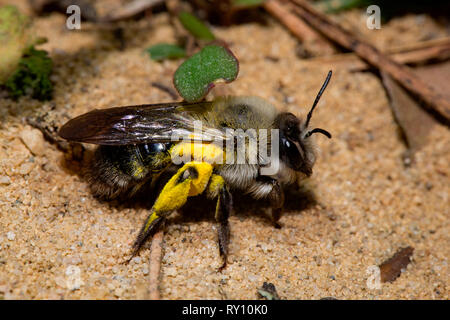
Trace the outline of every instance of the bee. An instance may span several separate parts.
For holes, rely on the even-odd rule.
[[[218,97],[213,100],[194,103],[180,102],[127,106],[90,111],[67,122],[59,131],[59,136],[71,142],[98,144],[87,174],[94,195],[103,199],[130,198],[141,192],[147,192],[165,175],[169,177],[156,199],[132,247],[132,257],[136,255],[142,246],[158,229],[171,213],[182,207],[190,197],[205,194],[208,198],[216,200],[215,219],[218,225],[218,249],[225,268],[227,259],[230,231],[228,219],[233,209],[232,191],[249,194],[256,199],[268,199],[271,207],[271,218],[275,226],[279,227],[278,222],[282,213],[284,198],[283,189],[311,175],[316,158],[315,145],[311,137],[316,132],[331,138],[331,133],[321,128],[310,129],[309,125],[313,112],[332,75],[330,70],[304,122],[292,113],[278,111],[272,104],[259,97]],[[263,130],[270,130],[271,160],[251,150],[245,153],[243,162],[227,160],[239,158],[237,147],[244,131],[256,133],[259,138]],[[277,162],[276,170],[265,170],[269,162]],[[250,157],[256,157],[257,161],[249,162]],[[249,144],[244,135],[244,147]],[[198,131],[198,121],[202,126]]]

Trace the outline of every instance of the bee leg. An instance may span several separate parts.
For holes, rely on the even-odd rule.
[[[186,202],[188,197],[197,195],[201,193],[206,189],[212,173],[212,165],[204,162],[189,162],[179,169],[176,174],[171,177],[158,196],[145,223],[141,229],[133,245],[133,249],[131,258],[135,256],[146,240],[157,231],[158,228],[168,215],[183,206]]]
[[[277,180],[273,180],[273,187],[268,196],[272,207],[271,217],[275,228],[281,228],[281,226],[278,222],[282,214],[284,202],[284,192],[281,186]]]
[[[232,195],[226,186],[224,180],[221,176],[214,174],[211,178],[210,184],[208,188],[208,196],[211,198],[217,198],[217,201],[215,215],[216,222],[218,223],[218,231],[219,253],[223,260],[223,264],[219,267],[219,271],[223,270],[226,266],[227,262],[228,248],[230,237],[230,229],[228,219],[233,207]]]
[[[138,236],[133,244],[133,250],[131,256],[128,261],[129,261],[135,256],[136,256],[142,246],[149,237],[156,233],[158,229],[165,220],[165,218],[159,216],[152,210],[149,216],[147,217],[146,222],[142,227],[138,235]]]

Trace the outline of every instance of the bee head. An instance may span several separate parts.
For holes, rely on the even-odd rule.
[[[280,157],[282,161],[286,163],[288,167],[292,168],[293,170],[302,172],[308,176],[312,175],[312,170],[315,160],[314,148],[309,138],[315,133],[319,133],[323,134],[329,138],[331,138],[331,134],[326,130],[319,128],[309,129],[308,126],[314,110],[319,101],[322,94],[327,86],[333,72],[329,71],[328,75],[317,96],[308,114],[305,122],[303,122],[292,113],[280,113],[277,117],[275,122],[280,131]]]

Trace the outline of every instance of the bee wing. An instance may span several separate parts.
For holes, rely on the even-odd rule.
[[[171,142],[175,136],[182,138],[189,136],[194,140],[211,141],[218,139],[225,139],[223,131],[203,125],[201,131],[195,131],[194,121],[198,116],[212,108],[212,102],[190,103],[180,102],[173,103],[127,106],[90,111],[67,122],[59,131],[59,135],[63,138],[70,141],[106,145],[123,145],[156,142]]]

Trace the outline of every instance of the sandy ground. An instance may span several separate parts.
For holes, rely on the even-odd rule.
[[[264,209],[257,204],[245,205],[239,202],[230,222],[232,232],[228,267],[220,273],[216,271],[220,263],[211,203],[207,204],[211,213],[201,213],[192,205],[170,221],[166,228],[161,280],[161,294],[163,299],[255,299],[264,281],[274,283],[282,299],[317,299],[330,296],[340,299],[450,299],[449,280],[450,234],[449,215],[450,135],[447,128],[436,124],[432,131],[428,143],[416,156],[416,163],[406,170],[400,157],[406,149],[390,110],[385,92],[379,79],[373,73],[352,73],[335,68],[332,80],[313,118],[313,124],[328,129],[333,135],[332,141],[320,136],[316,139],[321,150],[311,179],[304,184],[300,193],[293,193],[288,197],[285,214],[281,219],[282,229],[275,229],[263,214]],[[164,13],[154,16],[150,25],[140,22],[125,23],[125,49],[120,52],[118,43],[108,31],[67,31],[64,26],[64,15],[53,14],[35,20],[37,32],[50,41],[42,47],[49,51],[55,63],[52,79],[55,84],[54,100],[43,104],[24,97],[17,102],[2,98],[0,104],[0,297],[7,299],[125,299],[147,298],[149,245],[128,265],[122,264],[147,212],[131,204],[103,203],[94,198],[80,175],[80,165],[66,162],[62,153],[25,124],[24,118],[51,108],[59,123],[92,109],[123,105],[171,101],[168,94],[151,86],[153,80],[168,85],[179,61],[153,62],[142,51],[154,43],[175,41],[174,31]],[[266,26],[254,23],[227,28],[214,28],[214,32],[231,43],[231,48],[240,60],[240,73],[237,81],[212,92],[238,95],[256,95],[266,98],[278,107],[304,116],[331,66],[313,67],[296,56],[298,42],[282,27],[269,18]],[[377,31],[367,29],[361,11],[353,11],[335,17],[382,48],[446,35],[445,29],[425,15],[396,18]],[[407,245],[415,248],[412,261],[397,280],[375,289],[367,285],[370,267],[379,264]]]

